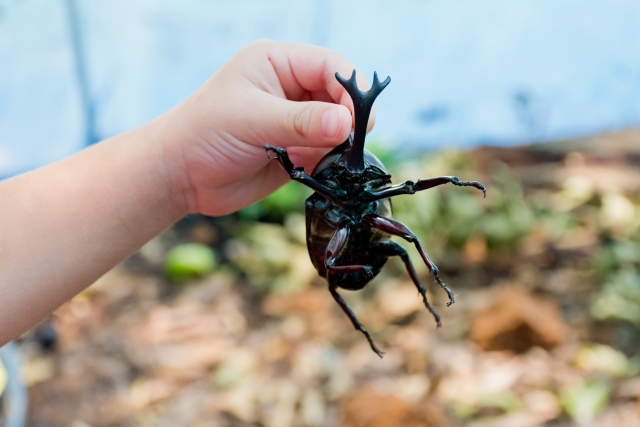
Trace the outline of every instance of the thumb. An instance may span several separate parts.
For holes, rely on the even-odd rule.
[[[285,147],[295,146],[316,147],[332,147],[346,140],[351,132],[352,117],[346,106],[331,103],[316,101],[295,102],[267,95],[269,97],[268,104],[263,106],[264,115],[259,120],[263,122],[258,124],[259,128],[263,129],[265,133],[262,137],[268,142]]]

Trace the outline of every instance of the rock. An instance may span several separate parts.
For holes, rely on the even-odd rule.
[[[495,303],[477,314],[474,319],[470,333],[471,339],[485,351],[508,350],[520,353],[534,346],[538,346],[547,349],[553,348],[564,341],[567,331],[567,327],[557,306],[551,301],[532,296],[522,289],[515,287],[507,287],[500,292]]]

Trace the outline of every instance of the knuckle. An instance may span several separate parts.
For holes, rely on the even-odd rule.
[[[248,46],[253,47],[263,47],[272,45],[276,43],[276,42],[270,39],[265,38],[261,38],[261,39],[256,40],[249,44]]]
[[[375,110],[373,110],[369,118],[369,120],[367,124],[367,132],[369,132],[374,128],[376,120],[375,115]]]
[[[289,111],[289,116],[287,120],[290,126],[298,136],[304,138],[308,135],[311,125],[311,119],[312,113],[310,105],[306,105],[301,108],[294,108]]]
[[[349,67],[352,67],[352,65],[349,59],[342,53],[341,52],[332,50],[331,52],[334,56],[336,60],[344,63],[349,64]]]
[[[274,46],[277,42],[265,38],[263,39],[259,39],[252,42],[247,45],[239,51],[239,55],[246,57],[248,56],[254,55],[267,51],[270,47]]]

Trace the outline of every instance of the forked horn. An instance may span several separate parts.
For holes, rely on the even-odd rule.
[[[358,87],[356,81],[356,70],[354,69],[351,76],[348,80],[344,79],[337,71],[335,75],[339,83],[344,87],[351,97],[354,105],[355,128],[352,146],[347,156],[347,168],[354,172],[362,172],[364,169],[364,149],[367,125],[371,110],[374,102],[377,97],[391,81],[390,77],[381,83],[378,79],[377,73],[374,72],[373,84],[368,92],[362,92]]]

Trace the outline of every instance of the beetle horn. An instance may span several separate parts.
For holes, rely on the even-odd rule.
[[[367,125],[372,107],[376,98],[391,81],[390,77],[381,83],[378,79],[377,73],[374,72],[373,84],[368,92],[362,92],[358,87],[356,81],[356,70],[354,69],[351,76],[348,80],[343,78],[337,71],[335,75],[339,83],[344,87],[351,97],[353,102],[354,108],[355,126],[352,146],[347,155],[347,168],[354,172],[362,172],[364,169],[364,149]]]

